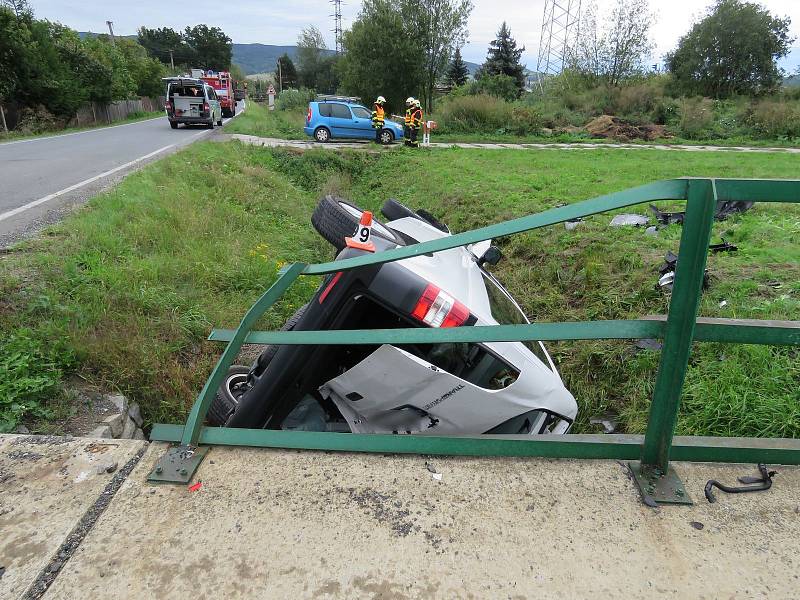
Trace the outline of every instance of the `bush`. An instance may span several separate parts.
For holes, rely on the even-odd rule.
[[[443,130],[448,132],[471,133],[493,133],[509,127],[512,121],[512,105],[497,97],[482,94],[478,95],[457,96],[448,99],[443,104],[439,115],[439,119]]]
[[[456,87],[451,91],[450,96],[455,97],[486,95],[502,99],[510,102],[516,100],[519,96],[519,91],[513,78],[503,74],[496,75],[486,75],[477,80],[473,80],[461,86]]]
[[[284,90],[277,96],[276,105],[279,110],[290,110],[305,109],[310,101],[314,100],[315,94],[314,90],[305,88],[291,89]]]
[[[522,106],[514,106],[512,110],[512,120],[509,128],[509,132],[520,136],[539,134],[544,124],[541,113],[532,107]]]
[[[698,97],[682,99],[680,103],[680,118],[678,126],[681,135],[689,139],[699,139],[706,137],[714,121],[714,104],[711,99]]]
[[[753,136],[769,138],[800,138],[800,103],[783,100],[764,99],[759,101],[751,107],[745,117],[745,121],[750,126]]]

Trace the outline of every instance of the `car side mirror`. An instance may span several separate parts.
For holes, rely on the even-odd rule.
[[[496,246],[492,245],[482,254],[478,260],[479,267],[485,264],[489,264],[493,266],[498,264],[503,257],[501,250]]]

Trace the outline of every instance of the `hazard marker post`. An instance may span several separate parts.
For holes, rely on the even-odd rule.
[[[437,128],[437,122],[431,120],[423,122],[423,136],[422,145],[425,146],[430,145],[430,139],[431,131]]]
[[[371,240],[371,233],[373,217],[371,211],[363,211],[359,224],[353,237],[346,237],[345,240],[347,247],[359,249],[370,252],[375,252],[375,248],[374,244]]]

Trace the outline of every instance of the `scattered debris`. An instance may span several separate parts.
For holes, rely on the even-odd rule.
[[[781,289],[783,286],[781,282],[779,281],[769,281],[764,284],[766,285],[773,288],[774,289]]]
[[[719,308],[723,308],[727,306],[728,304],[726,300],[724,300],[719,303]]]
[[[716,244],[711,244],[708,249],[713,253],[738,251],[738,247],[726,241],[722,237],[722,243]]]
[[[620,214],[613,217],[610,226],[624,226],[628,225],[637,226],[644,226],[649,223],[649,219],[644,216],[636,214]]]
[[[590,419],[590,424],[601,425],[603,428],[603,434],[610,434],[614,433],[617,429],[618,424],[616,416],[611,415],[603,415],[603,416],[595,418]]]
[[[426,461],[425,464],[427,470],[432,473],[438,473],[437,469],[436,468],[433,463],[430,463]]]
[[[571,219],[564,222],[565,229],[569,231],[573,230],[579,226],[580,224],[584,222],[582,218],[578,217],[580,218]]]
[[[625,142],[636,139],[651,141],[661,138],[671,137],[663,125],[650,124],[638,125],[611,115],[600,115],[587,123],[584,127],[585,131],[595,138],[613,139],[619,141]]]
[[[645,233],[648,235],[654,236],[658,234],[658,230],[656,226],[651,226],[646,228]]]
[[[195,492],[199,490],[202,486],[202,481],[199,481],[194,484],[188,487],[189,492]]]
[[[97,469],[97,473],[100,474],[108,473],[112,473],[116,471],[118,467],[118,462],[113,462],[111,463],[107,463],[99,465]]]
[[[674,282],[676,266],[677,266],[678,256],[669,250],[665,257],[665,261],[659,271],[660,277],[658,281],[658,286],[671,291]],[[707,268],[704,272],[703,286],[702,284],[703,291],[709,287],[709,274]]]
[[[717,502],[712,492],[713,487],[717,487],[722,491],[728,493],[740,493],[760,491],[765,491],[771,488],[772,484],[772,478],[778,473],[775,471],[768,471],[764,463],[760,463],[757,467],[760,473],[759,477],[749,476],[743,476],[738,478],[739,482],[746,485],[742,487],[735,487],[727,486],[715,480],[709,480],[706,485],[704,491],[707,499],[710,503]]]
[[[673,213],[660,211],[656,206],[651,204],[650,208],[653,212],[657,221],[661,224],[665,225],[674,224],[681,224],[684,222],[685,212],[675,212]]]
[[[662,348],[662,343],[655,339],[640,339],[635,342],[635,346],[637,349],[655,351],[660,351]]]
[[[714,218],[718,221],[726,220],[728,216],[738,213],[743,213],[749,210],[753,206],[754,202],[732,201],[719,201],[716,206]],[[675,212],[664,212],[660,210],[655,206],[651,204],[650,207],[654,214],[657,221],[663,225],[676,224],[683,224],[685,217],[685,211]]]
[[[1,580],[6,570],[6,567],[2,566],[0,566],[0,578]]]
[[[690,522],[690,524],[694,529],[699,530],[699,531],[704,529],[704,524],[700,522],[694,521]]]
[[[443,476],[442,475],[441,473],[432,473],[432,478],[437,481],[441,481]]]

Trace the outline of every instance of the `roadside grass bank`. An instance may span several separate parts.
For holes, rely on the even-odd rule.
[[[225,124],[224,129],[225,133],[235,133],[290,140],[310,139],[304,134],[302,129],[305,123],[305,114],[298,111],[283,111],[277,110],[269,111],[267,105],[248,100],[247,111]]]
[[[789,177],[800,171],[800,157],[784,155],[675,154],[644,150],[617,150],[607,156],[594,150],[506,151],[443,149],[372,154],[354,151],[267,149],[232,143],[200,143],[143,169],[37,240],[26,242],[0,258],[0,426],[7,428],[20,419],[43,429],[56,410],[69,410],[69,399],[58,395],[59,381],[73,373],[108,390],[119,390],[141,404],[147,421],[181,422],[222,349],[203,340],[213,326],[234,327],[247,308],[270,285],[283,261],[329,259],[331,251],[310,226],[310,215],[320,193],[338,193],[375,212],[389,196],[416,208],[424,206],[457,232],[657,180],[678,176]],[[610,228],[611,213],[590,217],[570,232],[560,225],[498,241],[506,257],[494,270],[534,321],[556,321],[633,318],[666,312],[668,297],[655,286],[666,251],[677,251],[681,228],[674,224],[648,236],[641,227]],[[679,434],[800,437],[800,355],[795,348],[695,344],[678,427]],[[723,237],[740,248],[737,252],[710,255],[711,287],[703,294],[702,316],[800,320],[800,206],[763,204],[714,226],[713,242]],[[622,340],[547,344],[581,409],[575,432],[598,431],[589,419],[610,414],[624,432],[644,431],[659,355]],[[319,281],[305,278],[260,326],[275,328],[309,297]],[[649,215],[648,206],[636,206],[628,211]],[[661,202],[662,210],[681,206],[675,202]]]
[[[305,110],[279,110],[269,111],[266,105],[248,101],[248,109],[246,113],[225,125],[225,132],[288,140],[311,140],[303,132],[305,121]],[[621,142],[611,139],[593,138],[587,133],[555,133],[551,135],[517,135],[507,132],[485,133],[447,132],[440,129],[433,131],[430,141],[440,143],[575,143],[616,144]],[[756,147],[796,148],[799,144],[796,140],[782,139],[757,139],[746,137],[740,137],[689,139],[681,137],[670,137],[647,141],[634,139],[624,143],[642,145],[681,145],[694,146],[707,145],[723,147]],[[425,119],[438,120],[435,114]]]
[[[100,124],[92,126],[82,127],[70,127],[59,129],[44,130],[36,133],[23,133],[12,131],[7,133],[0,131],[0,143],[7,141],[14,141],[32,138],[45,137],[50,137],[83,131],[103,128],[156,118],[164,115],[164,111],[143,112],[141,111],[129,114],[125,119],[119,120],[109,124]]]

